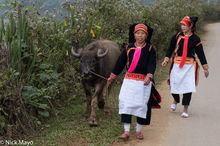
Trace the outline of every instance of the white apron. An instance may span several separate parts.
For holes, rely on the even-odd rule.
[[[146,119],[147,109],[147,104],[149,100],[151,91],[152,83],[149,83],[149,85],[144,85],[144,81],[129,79],[127,79],[125,78],[122,85],[119,96],[119,114],[127,114],[132,115]]]
[[[179,64],[174,64],[172,70],[171,69],[170,79],[170,83],[171,93],[176,94],[182,94],[192,92],[196,92],[195,77],[195,69],[194,64],[186,64],[182,67],[184,68],[179,68]]]

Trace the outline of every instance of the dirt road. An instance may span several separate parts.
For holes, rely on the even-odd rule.
[[[126,143],[123,142],[118,145],[143,146],[220,146],[220,61],[217,59],[220,59],[220,23],[214,23],[206,26],[206,32],[202,39],[207,58],[210,68],[210,75],[208,79],[205,79],[202,68],[200,74],[200,81],[198,89],[197,87],[197,92],[193,95],[189,112],[190,116],[187,120],[180,117],[183,107],[179,104],[177,108],[176,112],[169,112],[169,107],[172,101],[172,98],[170,94],[169,89],[165,82],[159,87],[159,91],[163,97],[162,106],[161,110],[154,110],[153,112],[152,123],[149,127],[145,127],[143,131],[145,139],[141,141],[135,140],[134,136]]]

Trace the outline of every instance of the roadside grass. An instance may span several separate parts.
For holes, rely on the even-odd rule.
[[[33,139],[35,145],[43,146],[47,146],[55,145],[53,146],[68,145],[108,145],[112,143],[117,141],[117,136],[121,133],[123,129],[120,120],[120,116],[115,112],[117,111],[112,109],[110,115],[106,114],[103,110],[97,109],[97,115],[99,124],[98,127],[90,127],[85,117],[84,118],[84,113],[86,108],[85,97],[81,96],[72,101],[59,113],[58,118],[54,118],[47,121],[47,127],[41,135]],[[121,87],[115,87],[115,92],[118,93],[120,88]]]

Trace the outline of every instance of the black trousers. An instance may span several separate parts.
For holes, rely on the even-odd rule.
[[[150,125],[151,117],[151,110],[152,108],[150,100],[148,103],[148,109],[146,117],[146,119],[138,117],[136,117],[137,123],[141,125]],[[121,122],[124,123],[131,123],[132,121],[132,115],[124,114],[122,114],[121,117]]]
[[[182,105],[187,106],[191,105],[190,104],[192,93],[185,93],[184,95],[183,93]],[[172,94],[173,97],[176,102],[179,103],[180,101],[180,95],[178,94]]]

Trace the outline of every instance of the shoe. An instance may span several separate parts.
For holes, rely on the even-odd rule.
[[[145,138],[144,137],[142,133],[140,132],[136,132],[136,138],[141,140]]]
[[[175,111],[177,106],[177,104],[171,104],[170,109],[173,111]]]
[[[189,116],[189,114],[184,112],[181,114],[182,119],[183,118],[188,118]]]
[[[128,140],[129,138],[129,134],[125,132],[125,133],[122,134],[119,138],[124,140]]]

